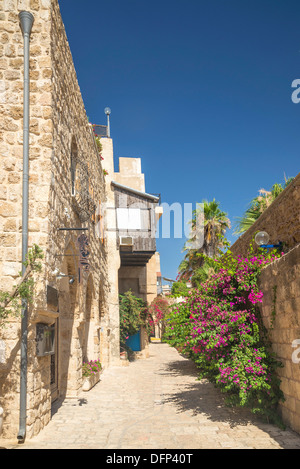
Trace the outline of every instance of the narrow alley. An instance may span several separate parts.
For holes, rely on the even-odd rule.
[[[176,449],[300,449],[300,436],[290,430],[284,431],[273,425],[263,423],[257,420],[248,412],[230,409],[224,406],[222,397],[214,387],[205,380],[197,381],[197,372],[193,363],[180,355],[177,351],[166,344],[150,344],[150,358],[131,362],[129,366],[108,369],[103,372],[100,382],[88,392],[83,392],[78,398],[66,400],[62,403],[56,402],[51,422],[38,436],[19,445],[0,441],[0,447],[5,446],[10,449]]]

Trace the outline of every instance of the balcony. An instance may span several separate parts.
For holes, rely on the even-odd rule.
[[[115,195],[115,202],[117,222],[117,246],[120,252],[121,262],[121,266],[145,266],[156,251],[156,240],[155,236],[156,228],[156,220],[155,209],[160,200],[159,196],[154,195],[141,192],[115,182],[112,183]]]

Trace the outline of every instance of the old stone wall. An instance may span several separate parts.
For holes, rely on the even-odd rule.
[[[27,438],[36,434],[50,421],[52,396],[76,396],[82,388],[82,360],[100,358],[105,366],[109,365],[111,335],[107,299],[109,287],[107,272],[107,250],[105,242],[101,242],[98,229],[99,205],[105,202],[105,183],[99,156],[87,118],[57,0],[0,0],[0,150],[1,154],[0,169],[0,289],[11,291],[20,269],[21,243],[23,124],[23,39],[17,14],[22,10],[30,11],[34,16],[30,45],[30,141],[29,248],[34,242],[44,250],[43,272],[36,277],[35,304],[30,308],[28,328],[28,381]],[[0,331],[1,350],[0,371],[0,404],[4,409],[4,437],[13,438],[17,435],[19,414],[20,329],[20,317],[9,321],[6,328]],[[38,357],[36,353],[36,326],[39,322],[56,325],[55,379],[50,356]],[[78,236],[86,233],[89,243],[89,271],[79,271],[79,247]],[[58,293],[58,305],[53,305],[47,297],[48,286]],[[74,276],[74,282],[69,284],[70,277],[58,279],[54,272],[56,268],[66,276]],[[89,230],[81,232],[73,229],[83,227]],[[53,395],[54,384],[57,389]]]
[[[273,349],[284,367],[279,369],[278,374],[282,382],[281,387],[286,400],[281,406],[281,411],[284,422],[300,434],[300,349],[297,355],[297,348],[300,341],[300,200],[300,173],[290,184],[275,200],[271,205],[247,231],[230,248],[234,255],[247,255],[248,247],[257,231],[267,231],[270,237],[270,244],[274,244],[279,241],[283,241],[283,249],[285,253],[282,257],[263,269],[260,279],[260,287],[263,293],[262,314],[264,323],[270,334]]]
[[[51,183],[49,199],[56,210],[51,211],[50,233],[51,245],[49,250],[50,254],[47,263],[50,272],[61,265],[59,259],[66,251],[69,244],[73,245],[75,254],[71,260],[78,265],[78,245],[77,241],[80,231],[56,231],[63,227],[83,227],[88,228],[87,234],[89,241],[89,272],[81,275],[81,281],[78,290],[78,296],[73,318],[71,318],[74,334],[72,347],[82,348],[82,343],[96,344],[104,366],[108,366],[109,356],[105,361],[99,342],[102,335],[102,349],[107,341],[107,329],[109,329],[109,320],[107,308],[107,294],[109,287],[107,272],[107,254],[105,244],[100,241],[98,219],[100,204],[106,201],[104,174],[102,170],[100,157],[96,148],[93,135],[89,125],[64,27],[60,13],[58,3],[52,0],[51,22],[52,94],[53,142]],[[75,182],[75,197],[72,196],[71,161],[72,156],[76,161]],[[91,204],[95,204],[95,213],[91,215],[82,213],[82,209]],[[79,374],[81,363],[74,362],[68,373],[72,372],[75,376]],[[91,317],[93,324],[88,325],[87,318],[88,309],[92,309]],[[83,358],[94,359],[99,357],[86,354]],[[89,306],[88,301],[93,302]]]
[[[31,10],[35,17],[30,44],[31,57],[30,66],[30,190],[29,217],[29,244],[36,243],[44,248],[47,241],[48,221],[48,190],[50,175],[50,162],[52,150],[51,83],[49,76],[45,76],[45,70],[51,70],[50,55],[50,17],[49,2],[2,0],[0,4],[0,18],[1,22],[0,43],[0,151],[1,155],[0,164],[0,289],[11,291],[21,267],[22,178],[23,144],[23,38],[19,24],[18,13],[22,10]],[[20,331],[20,318],[16,317],[0,333],[1,344],[4,349],[0,365],[0,404],[4,409],[4,424],[3,435],[9,437],[16,436],[18,427],[19,409]],[[34,376],[31,372],[28,378],[28,417],[29,425],[34,424],[35,413],[39,413],[42,425],[46,423],[50,412],[50,377],[44,374],[44,365],[47,360],[43,357]],[[29,342],[31,332],[29,327]]]
[[[48,226],[47,216],[48,190],[44,188],[49,186],[49,171],[52,148],[51,89],[51,82],[47,74],[51,73],[50,42],[50,18],[49,1],[45,0],[41,3],[34,1],[1,0],[0,5],[1,32],[0,39],[0,147],[1,154],[0,167],[0,198],[1,202],[0,211],[0,233],[1,238],[0,255],[2,261],[0,271],[0,288],[11,288],[20,269],[21,250],[22,177],[23,137],[23,39],[19,24],[18,13],[25,8],[31,10],[35,16],[30,45],[31,58],[30,63],[30,185],[29,227],[31,236],[30,243],[33,239],[41,245],[47,236]]]
[[[278,373],[281,380],[281,388],[284,394],[286,400],[281,406],[281,411],[282,417],[285,423],[296,431],[300,433],[300,244],[284,256],[265,268],[262,272],[260,279],[260,287],[264,293],[262,307],[262,312],[264,323],[269,331],[273,349],[279,359],[283,365],[283,368],[279,368]]]

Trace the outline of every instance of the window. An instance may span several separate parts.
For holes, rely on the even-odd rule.
[[[123,230],[139,230],[142,228],[141,225],[141,211],[140,209],[118,208],[117,209],[117,213],[118,229]]]
[[[77,159],[77,146],[75,141],[73,137],[71,149],[71,192],[72,196],[75,196],[76,194],[76,179]]]
[[[72,196],[75,196],[76,192],[76,162],[74,158],[72,158],[71,163],[71,190]]]

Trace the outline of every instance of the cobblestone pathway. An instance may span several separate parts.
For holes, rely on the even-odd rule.
[[[174,349],[165,344],[150,344],[150,358],[133,362],[127,367],[112,368],[104,371],[101,381],[91,390],[75,399],[66,400],[62,403],[56,403],[52,419],[46,428],[36,437],[20,445],[11,445],[11,448],[26,449],[185,449],[264,449],[300,449],[300,436],[290,430],[283,431],[275,426],[262,423],[254,419],[252,415],[244,411],[228,409],[223,404],[222,396],[206,380],[198,381],[196,369],[191,361],[184,358]],[[0,446],[5,446],[4,442],[0,440]]]

